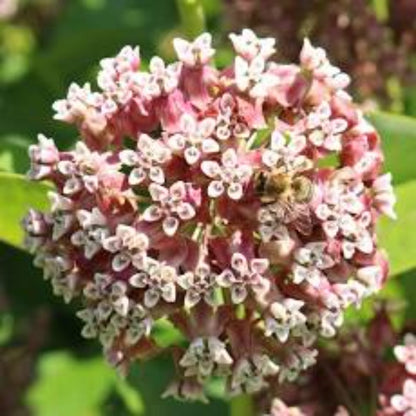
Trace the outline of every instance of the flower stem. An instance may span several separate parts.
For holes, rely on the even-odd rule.
[[[254,407],[252,397],[249,395],[240,395],[230,400],[230,416],[254,416]]]
[[[181,21],[182,30],[186,36],[192,38],[202,33],[205,29],[205,17],[203,8],[201,0],[176,0],[179,13]]]

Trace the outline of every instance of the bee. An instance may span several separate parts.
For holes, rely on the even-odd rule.
[[[254,189],[262,204],[272,213],[276,220],[284,224],[292,223],[299,232],[305,235],[309,235],[312,229],[312,223],[308,203],[312,199],[313,193],[313,183],[305,176],[289,174],[278,169],[275,169],[270,172],[258,172],[254,178]]]
[[[275,169],[270,172],[261,171],[255,175],[254,182],[255,191],[263,204],[269,204],[277,202],[289,204],[298,203],[307,203],[311,200],[313,192],[313,187],[312,183],[307,177],[298,175],[297,176],[282,172],[281,170]]]

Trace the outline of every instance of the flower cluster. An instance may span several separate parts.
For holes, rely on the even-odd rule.
[[[394,349],[394,355],[401,365],[399,368],[401,378],[396,375],[389,377],[391,378],[399,379],[400,390],[390,396],[389,398],[384,395],[381,396],[382,410],[379,412],[380,416],[397,415],[412,416],[416,414],[416,335],[409,333],[404,336],[404,345],[397,345]]]
[[[290,62],[296,59],[303,36],[308,36],[327,50],[334,62],[341,65],[352,77],[352,88],[358,97],[374,105],[373,101],[388,107],[395,100],[385,80],[393,76],[401,86],[412,85],[415,81],[415,68],[412,60],[416,50],[416,37],[413,25],[416,14],[416,3],[411,0],[394,1],[389,4],[389,12],[385,19],[380,19],[377,10],[366,0],[311,0],[302,2],[289,0],[222,0],[228,27],[238,31],[247,26],[265,35],[279,38],[279,55],[283,60]]]
[[[392,325],[391,320],[399,306],[395,301],[378,301],[372,303],[373,309],[373,316],[364,329],[361,323],[350,323],[341,330],[337,337],[321,344],[317,364],[305,372],[294,383],[276,384],[266,391],[256,397],[256,403],[261,413],[271,416],[306,416],[325,415],[346,416],[362,413],[364,403],[371,411],[371,415],[386,416],[414,415],[416,403],[415,387],[416,383],[415,365],[416,339],[414,333],[414,325],[410,322],[400,329]]]
[[[43,268],[56,293],[68,301],[79,296],[85,305],[78,315],[84,323],[83,336],[99,339],[111,364],[126,372],[132,361],[157,354],[161,348],[156,337],[158,325],[167,321],[176,326],[189,342],[188,348],[174,348],[178,378],[166,392],[185,398],[202,398],[204,382],[212,376],[225,377],[230,393],[257,392],[274,380],[291,381],[315,362],[314,342],[318,336],[332,337],[343,320],[344,309],[380,289],[387,277],[387,263],[378,247],[375,231],[377,221],[382,213],[394,218],[394,198],[390,175],[381,173],[383,158],[378,133],[368,124],[345,90],[350,78],[330,63],[324,51],[305,40],[298,66],[272,62],[275,40],[259,38],[247,29],[230,36],[236,55],[233,65],[220,71],[210,63],[214,53],[209,33],[191,42],[178,38],[173,42],[179,61],[168,65],[158,56],[151,59],[148,72],[142,70],[138,48],[126,47],[115,57],[102,60],[98,78],[99,92],[93,92],[90,85],[71,85],[67,97],[54,103],[55,118],[77,126],[82,138],[71,151],[59,151],[53,140],[40,134],[38,144],[30,147],[30,179],[51,181],[56,189],[50,193],[51,212],[30,211],[24,221],[27,245],[35,254],[35,264]]]

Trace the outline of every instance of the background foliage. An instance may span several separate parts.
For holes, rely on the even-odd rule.
[[[128,380],[122,380],[104,363],[97,345],[83,340],[79,335],[80,324],[74,316],[73,308],[52,297],[49,286],[41,278],[39,271],[32,266],[30,256],[21,249],[22,232],[19,227],[20,218],[29,206],[46,207],[45,186],[28,184],[22,175],[28,168],[27,149],[39,131],[55,138],[62,149],[69,147],[74,139],[74,130],[52,120],[51,103],[64,95],[71,80],[80,83],[92,80],[100,58],[113,55],[125,44],[140,45],[144,62],[155,53],[167,58],[173,57],[168,41],[177,34],[193,35],[199,32],[204,20],[209,30],[216,33],[219,51],[219,65],[226,65],[229,56],[225,42],[224,12],[219,0],[186,0],[176,3],[171,0],[21,0],[12,14],[0,16],[0,142],[0,415],[78,416],[109,415],[225,415],[231,412],[220,394],[220,386],[212,385],[211,392],[213,399],[209,406],[183,404],[159,398],[173,370],[162,360],[135,367]],[[386,169],[392,172],[397,191],[399,222],[384,221],[380,228],[380,242],[390,254],[392,278],[381,296],[395,299],[408,308],[399,308],[394,322],[399,326],[406,318],[416,318],[416,234],[413,229],[416,222],[416,107],[416,93],[410,87],[392,97],[396,106],[385,109],[400,109],[402,114],[374,111],[368,116],[381,132],[387,162]],[[351,312],[351,320],[367,320],[372,314],[371,301],[359,315]],[[379,14],[387,0],[372,0],[371,5]],[[175,334],[166,328],[161,334],[167,344]],[[244,416],[238,401],[234,408],[234,414]],[[414,68],[414,56],[408,56],[409,61]]]

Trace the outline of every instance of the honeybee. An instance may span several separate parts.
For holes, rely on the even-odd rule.
[[[307,177],[298,175],[296,176],[283,172],[279,169],[275,169],[270,172],[266,172],[262,171],[257,173],[254,179],[255,191],[263,204],[270,204],[276,202],[292,204],[295,203],[306,203],[311,200],[313,192],[313,186],[311,181]]]
[[[289,174],[278,169],[275,169],[270,172],[260,172],[255,175],[254,180],[255,193],[259,196],[260,200],[271,213],[275,220],[284,224],[292,223],[299,232],[306,235],[311,233],[312,228],[312,224],[308,202],[312,199],[313,193],[313,183],[305,176]]]

